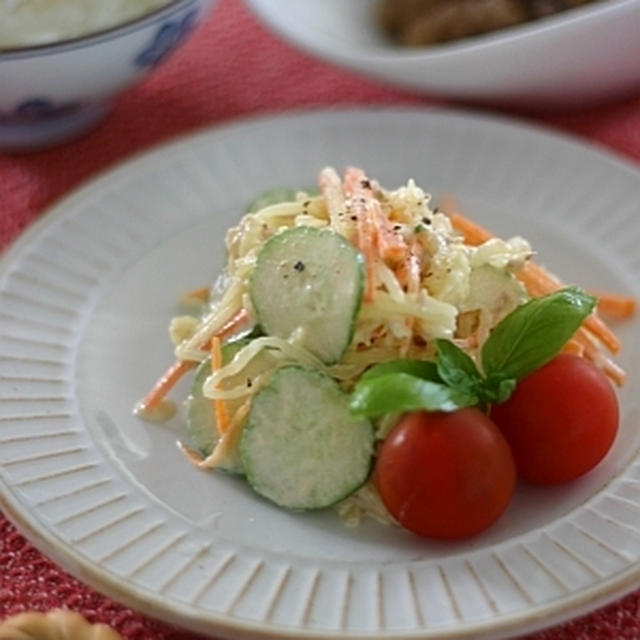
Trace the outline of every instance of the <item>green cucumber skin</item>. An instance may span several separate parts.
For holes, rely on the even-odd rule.
[[[187,401],[187,429],[192,444],[203,457],[210,455],[218,441],[210,427],[217,425],[212,401],[204,396],[202,392],[202,386],[207,377],[211,374],[211,362],[208,358],[200,364],[196,370],[190,394]],[[230,362],[238,351],[251,342],[245,338],[225,344],[222,348],[222,356],[223,364]],[[234,461],[230,461],[220,468],[231,473],[238,474],[244,473],[239,459]]]
[[[284,202],[294,202],[296,199],[296,190],[290,188],[280,187],[276,187],[263,192],[250,203],[245,211],[248,213],[255,213],[268,206]]]
[[[192,446],[203,456],[207,457],[212,451],[218,441],[207,425],[215,423],[215,416],[211,401],[206,400],[202,394],[202,385],[211,372],[210,360],[208,359],[198,365],[196,371],[191,392],[187,400],[187,427]]]
[[[210,358],[199,364],[194,378],[191,391],[187,403],[187,428],[192,444],[204,458],[210,454],[218,441],[210,427],[215,427],[216,419],[212,401],[204,396],[202,392],[202,385],[211,372]],[[272,364],[271,359],[267,352],[260,352],[249,364],[244,372],[230,378],[229,385],[234,386],[242,383],[244,377],[253,377]],[[239,351],[250,343],[250,339],[237,339],[222,346],[222,358],[223,364],[228,364]],[[237,460],[230,460],[220,468],[233,473],[243,474],[241,462],[238,456]],[[243,400],[226,400],[227,406],[232,414],[242,404]]]
[[[254,213],[268,206],[285,202],[295,202],[297,198],[297,194],[301,191],[305,192],[310,197],[318,196],[318,190],[314,187],[299,189],[298,190],[286,187],[277,187],[266,190],[259,195],[250,203],[246,209],[246,213]]]
[[[314,510],[329,507],[343,500],[357,490],[367,481],[373,465],[374,431],[371,421],[354,419],[349,413],[347,396],[333,379],[318,371],[294,365],[282,368],[274,375],[269,384],[256,394],[240,443],[240,455],[247,480],[255,491],[279,506],[298,511]],[[353,430],[349,434],[339,427]]]
[[[280,290],[287,291],[287,286],[292,293],[297,281],[301,279],[301,273],[292,268],[290,273],[282,274],[275,273],[272,265],[268,264],[274,254],[284,247],[287,261],[294,265],[299,261],[304,264],[305,278],[314,277],[318,271],[322,277],[322,270],[337,268],[335,265],[314,261],[303,248],[310,242],[315,243],[329,242],[334,244],[334,252],[342,253],[342,258],[352,262],[349,266],[354,269],[353,291],[345,293],[350,306],[346,308],[335,300],[335,287],[313,292],[313,297],[298,295],[282,313],[291,315],[296,311],[295,303],[311,305],[311,310],[297,309],[301,315],[307,314],[317,329],[310,329],[309,334],[325,334],[335,321],[331,317],[339,310],[343,322],[349,323],[345,327],[346,331],[337,344],[330,353],[323,349],[319,352],[309,349],[329,365],[334,364],[340,360],[353,339],[358,314],[361,308],[364,291],[365,275],[364,257],[341,235],[332,230],[303,226],[288,229],[268,239],[260,251],[250,278],[249,288],[252,304],[257,313],[259,326],[265,334],[288,339],[291,333],[281,330],[281,324],[270,319],[265,322],[266,313],[261,294],[263,286],[264,270],[268,269],[273,278],[279,278]],[[318,302],[334,309],[332,314],[327,313],[325,319],[318,315],[316,307]],[[336,286],[340,285],[344,280],[337,272],[334,278]],[[308,291],[312,284],[307,284],[304,291]],[[319,294],[323,294],[328,300],[324,300]],[[271,303],[271,297],[267,297],[267,303]],[[300,242],[303,247],[296,247]],[[291,326],[292,331],[297,327]]]

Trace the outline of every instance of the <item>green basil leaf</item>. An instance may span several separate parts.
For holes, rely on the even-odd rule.
[[[482,348],[482,364],[487,377],[513,378],[519,380],[541,367],[553,358],[563,347],[595,307],[596,299],[576,287],[570,287],[539,298],[534,299],[517,308],[503,319],[494,329]]]
[[[406,373],[416,377],[435,382],[440,382],[436,364],[430,361],[415,360],[409,359],[398,359],[379,364],[371,368],[363,374],[360,381],[370,380],[382,376],[395,373]]]
[[[467,390],[473,390],[478,386],[483,384],[483,380],[472,358],[456,345],[452,342],[442,339],[437,339],[436,344],[438,354],[437,367],[437,371],[443,382],[455,388]]]
[[[356,386],[350,397],[350,409],[353,414],[362,417],[373,417],[395,412],[423,410],[432,411],[444,411],[448,412],[477,404],[478,399],[475,395],[449,387],[443,384],[423,379],[404,373],[391,373],[386,375],[367,380],[361,380]]]
[[[503,378],[494,376],[485,380],[483,386],[478,389],[478,394],[485,403],[492,404],[500,404],[507,401],[516,387],[518,381],[514,378]]]

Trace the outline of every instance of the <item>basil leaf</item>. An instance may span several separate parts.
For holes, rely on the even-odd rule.
[[[513,378],[519,380],[541,367],[553,358],[581,325],[584,320],[593,310],[597,300],[576,287],[570,287],[540,298],[533,299],[516,309],[502,320],[494,329],[482,348],[482,364],[487,377]]]
[[[362,417],[373,417],[396,412],[421,410],[450,412],[462,408],[477,404],[478,399],[475,395],[458,390],[439,383],[422,379],[402,372],[392,373],[367,380],[361,380],[356,386],[350,397],[350,409],[353,414]]]
[[[473,390],[483,384],[483,380],[472,358],[456,345],[449,341],[442,339],[437,339],[436,344],[438,354],[437,367],[437,371],[443,382],[455,388],[466,390]]]
[[[370,380],[382,376],[394,373],[406,373],[416,377],[435,382],[440,382],[436,365],[434,362],[428,361],[405,359],[398,359],[379,364],[371,368],[363,374],[360,381]]]
[[[485,380],[483,386],[478,388],[478,394],[485,403],[492,404],[500,404],[507,401],[515,389],[518,381],[514,378],[504,378],[500,376],[496,377],[494,376]]]

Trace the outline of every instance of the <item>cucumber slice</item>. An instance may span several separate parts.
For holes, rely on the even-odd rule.
[[[208,456],[213,450],[218,441],[215,413],[212,400],[203,396],[203,384],[211,373],[211,362],[209,358],[198,365],[187,404],[187,428],[192,445],[204,457]],[[268,351],[264,350],[257,355],[252,360],[242,372],[227,379],[224,386],[230,388],[244,384],[275,365],[275,360]],[[225,344],[222,348],[222,356],[223,364],[230,362],[238,351],[250,343],[250,340],[239,340]],[[243,473],[240,457],[236,455],[225,461],[221,468],[234,473]],[[242,399],[232,399],[227,401],[228,413],[233,414],[243,401]]]
[[[311,197],[318,195],[318,190],[314,187],[298,190],[282,187],[276,187],[268,190],[262,193],[253,201],[249,205],[246,210],[246,213],[254,213],[268,206],[284,202],[292,202],[296,201],[298,192],[303,191]]]
[[[292,202],[296,200],[296,191],[290,188],[273,188],[262,193],[248,206],[246,212],[249,213],[254,213],[268,206],[284,202]]]
[[[259,253],[250,281],[250,293],[259,323],[266,334],[288,339],[295,330],[302,328],[302,344],[327,364],[338,362],[352,339],[356,320],[362,300],[364,283],[364,261],[362,255],[351,246],[343,236],[331,230],[300,226],[283,231],[268,240]]]
[[[371,470],[374,436],[372,425],[368,420],[355,420],[349,412],[348,397],[332,379],[321,372],[296,366],[279,369],[267,386],[256,394],[240,443],[240,454],[248,481],[256,492],[283,507],[300,510],[318,509],[330,506],[343,499],[358,489],[367,479]]]

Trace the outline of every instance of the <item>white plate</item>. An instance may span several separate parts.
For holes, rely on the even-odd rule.
[[[555,489],[520,488],[506,515],[486,534],[459,544],[438,544],[371,523],[356,531],[344,528],[333,513],[290,514],[256,497],[240,479],[194,470],[174,446],[185,427],[181,415],[164,426],[152,426],[131,416],[134,403],[173,357],[165,329],[181,291],[208,283],[222,264],[223,233],[258,192],[273,185],[310,185],[322,165],[358,164],[391,187],[412,176],[436,194],[455,193],[466,211],[500,234],[522,233],[533,241],[541,260],[573,283],[640,295],[640,224],[636,215],[640,174],[620,161],[572,141],[512,123],[462,113],[376,110],[298,114],[217,128],[152,151],[112,171],[59,204],[10,249],[0,266],[0,506],[44,552],[100,591],[148,613],[200,632],[234,637],[473,638],[506,636],[554,623],[614,598],[640,584],[640,466],[637,456],[639,396],[637,320],[620,327],[629,382],[621,393],[622,427],[613,451],[596,471],[572,485]]]
[[[420,48],[400,47],[389,41],[378,27],[376,9],[381,0],[247,0],[248,4],[265,23],[287,40],[321,58],[399,87],[466,100],[541,106],[579,106],[627,91],[637,90],[640,84],[640,66],[636,63],[640,56],[640,0],[607,0],[594,3],[544,19],[468,39]]]

